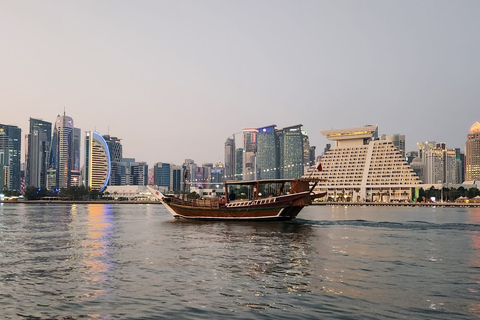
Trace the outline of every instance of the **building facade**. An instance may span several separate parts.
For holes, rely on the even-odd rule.
[[[224,175],[226,181],[235,179],[236,154],[235,139],[233,138],[227,138],[226,142],[225,143],[225,162]]]
[[[257,172],[256,160],[257,144],[257,134],[258,130],[255,128],[243,128],[243,143],[244,141],[243,150],[243,168],[242,172],[244,181],[256,180],[257,176],[256,172]]]
[[[277,132],[279,139],[279,154],[280,174],[280,178],[289,179],[300,178],[304,173],[304,161],[305,157],[304,146],[304,137],[302,133],[302,124],[284,128],[278,131]]]
[[[25,157],[26,161],[26,165],[25,182],[26,186],[33,186],[39,188],[46,188],[47,184],[47,171],[49,167],[49,160],[52,132],[52,123],[38,119],[30,118],[30,132],[25,136],[26,148],[26,153]]]
[[[93,190],[103,191],[107,185],[110,179],[111,167],[110,154],[107,143],[101,135],[93,131],[88,131],[85,135],[85,163],[84,172],[85,186],[86,186]]]
[[[73,185],[79,185],[80,183],[80,129],[74,127],[74,123],[72,118],[65,115],[65,112],[63,116],[59,115],[56,120],[52,138],[52,142],[50,156],[50,168],[54,169],[49,171],[50,179],[46,179],[51,181],[48,185],[52,188],[61,189]],[[54,174],[55,184],[54,187],[51,182]]]
[[[21,129],[16,126],[0,124],[0,192],[4,190],[20,191],[21,181]]]
[[[462,179],[461,170],[462,166],[459,148],[447,149],[445,143],[437,143],[434,149],[428,149],[424,151],[425,172],[423,182],[427,184],[462,184]]]
[[[397,148],[388,140],[380,140],[374,137],[378,129],[376,125],[355,128],[328,130],[320,131],[328,139],[335,142],[335,146],[328,151],[321,159],[322,171],[312,171],[311,174],[326,180],[318,183],[316,190],[327,190],[327,197],[333,201],[377,201],[381,202],[396,201],[407,201],[416,197],[416,191],[420,186],[420,181]]]
[[[478,121],[471,127],[467,137],[465,153],[465,181],[473,181],[480,180],[480,123]]]
[[[405,135],[396,134],[390,135],[386,135],[384,134],[379,136],[380,140],[388,140],[392,141],[393,145],[399,150],[400,154],[404,157],[406,156],[405,147]]]
[[[256,159],[257,179],[274,179],[279,178],[279,168],[278,141],[276,131],[276,125],[272,125],[264,127],[257,129],[257,148]]]

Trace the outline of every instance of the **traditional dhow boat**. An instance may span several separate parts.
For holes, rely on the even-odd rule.
[[[290,220],[295,218],[304,207],[310,205],[313,199],[325,196],[326,192],[313,193],[314,188],[319,180],[312,178],[301,178],[297,179],[281,179],[246,181],[225,182],[225,197],[204,199],[187,199],[184,194],[180,199],[173,196],[168,196],[162,199],[162,203],[174,217],[192,219],[215,220]]]

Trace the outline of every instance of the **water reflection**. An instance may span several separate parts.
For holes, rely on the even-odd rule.
[[[80,242],[83,249],[83,262],[86,268],[83,278],[87,283],[87,288],[90,288],[90,292],[86,292],[83,296],[91,298],[106,294],[109,287],[106,282],[109,280],[109,272],[114,266],[109,256],[109,249],[111,246],[111,239],[113,227],[112,222],[113,218],[110,205],[88,204],[87,222],[87,233],[85,239]],[[74,208],[72,208],[72,215],[76,214]],[[89,315],[93,317],[97,315]]]
[[[480,268],[480,231],[472,231],[472,245],[475,250],[475,253],[473,257],[472,265],[476,268]],[[480,208],[475,208],[470,211],[469,218],[469,223],[480,225]],[[470,306],[470,311],[477,316],[480,316],[480,302],[475,302]],[[478,287],[480,284],[480,276],[477,275],[476,280],[477,287],[469,289],[470,293],[477,295],[479,294]]]
[[[316,253],[311,241],[314,236],[314,227],[301,222],[205,222],[178,220],[169,224],[169,229],[176,229],[174,233],[179,236],[172,239],[179,257],[175,261],[176,267],[183,270],[182,274],[195,274],[200,279],[207,279],[200,282],[186,283],[186,287],[172,286],[169,292],[177,297],[190,297],[184,299],[202,305],[206,302],[203,297],[195,295],[184,288],[196,288],[200,292],[206,289],[213,290],[206,296],[216,300],[218,295],[248,309],[267,309],[280,307],[283,302],[278,300],[278,295],[300,295],[315,291],[320,292],[320,286],[310,261]],[[195,235],[191,239],[188,235]]]

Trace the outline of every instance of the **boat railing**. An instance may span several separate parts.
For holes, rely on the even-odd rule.
[[[196,207],[203,208],[219,208],[220,204],[219,199],[187,199],[185,200],[177,198],[172,198],[171,203],[180,205]]]
[[[234,207],[238,207],[247,206],[252,204],[252,201],[234,201],[236,202],[231,202],[226,204],[226,207],[230,207],[228,208]]]

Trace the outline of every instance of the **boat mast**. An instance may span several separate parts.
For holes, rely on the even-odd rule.
[[[182,200],[185,200],[185,194],[186,186],[186,182],[188,171],[189,170],[185,170],[184,175],[183,187],[182,196]]]

